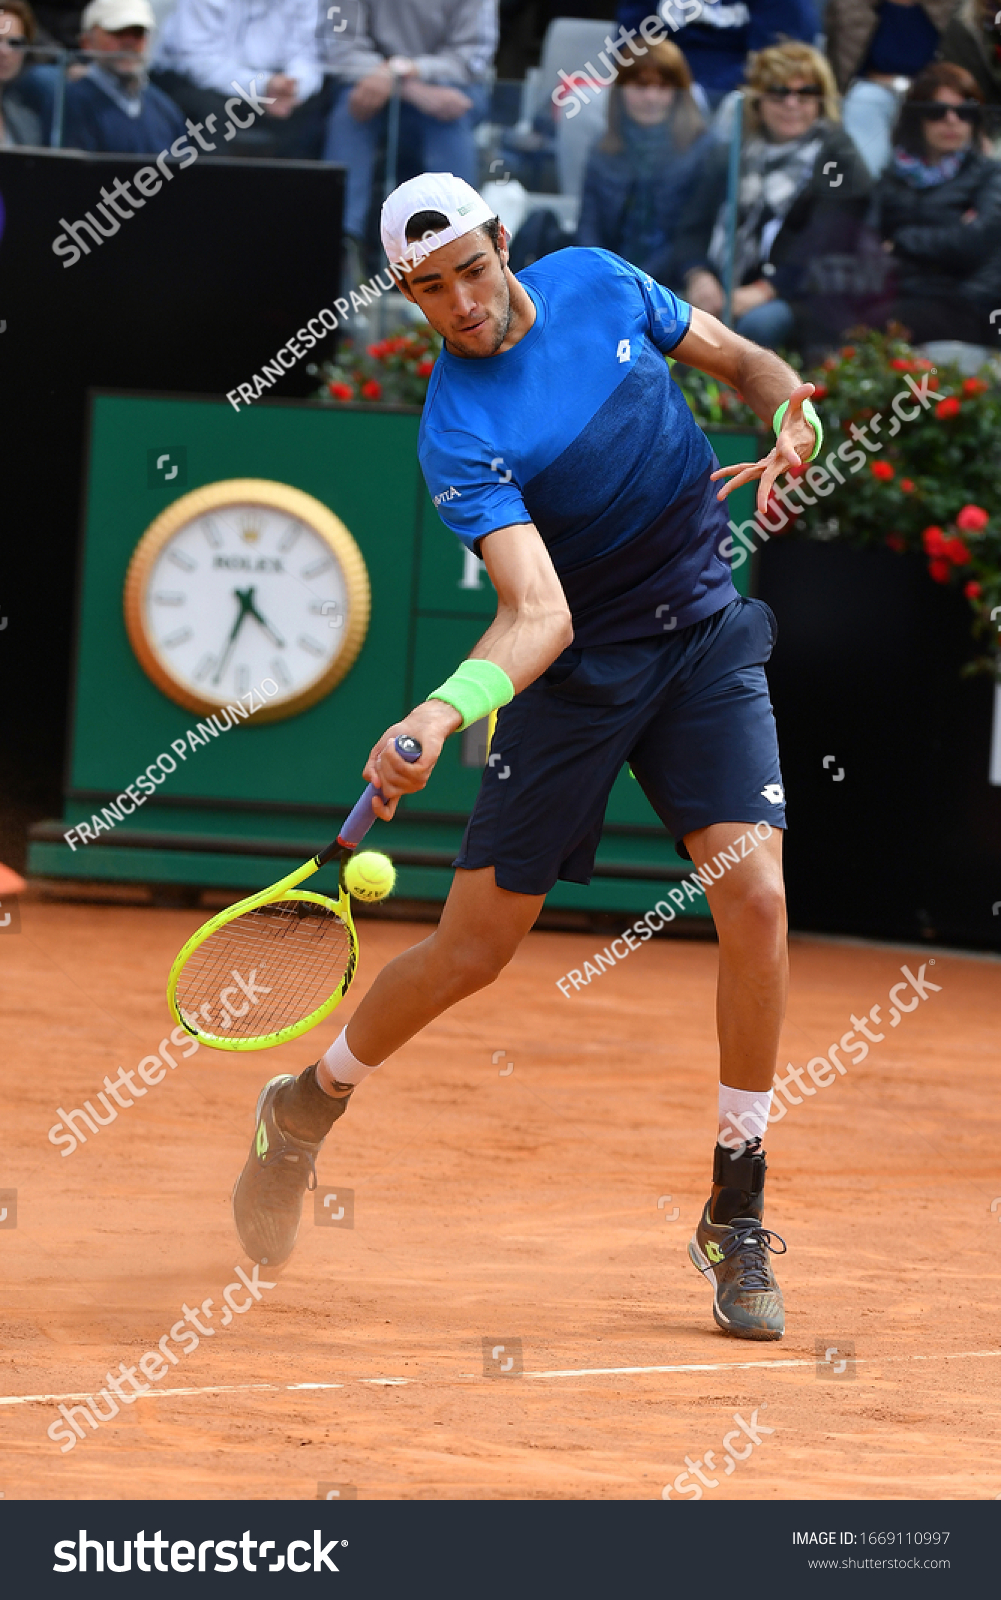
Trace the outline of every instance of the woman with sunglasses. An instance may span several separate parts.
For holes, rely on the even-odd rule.
[[[861,227],[871,183],[856,147],[840,127],[837,91],[829,64],[817,51],[804,44],[786,43],[750,56],[734,256],[733,320],[737,333],[771,349],[824,342],[812,305],[811,279],[815,282],[818,261],[833,252],[851,252]],[[676,232],[672,275],[687,301],[716,316],[724,306],[723,281],[727,256],[727,205],[728,145],[716,144]]]
[[[18,145],[41,146],[44,142],[41,124],[34,112],[13,93],[6,92],[21,72],[25,58],[25,47],[34,39],[36,28],[33,12],[25,0],[9,0],[8,4],[0,4],[0,147]]]
[[[1001,305],[1001,168],[979,149],[983,96],[970,74],[952,63],[938,62],[917,76],[906,97],[894,133],[894,157],[875,187],[870,221],[894,262],[894,294],[891,315],[909,329],[915,342],[949,338],[984,345],[997,340],[989,313]]]

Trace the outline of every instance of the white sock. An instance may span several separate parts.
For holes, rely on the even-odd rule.
[[[316,1080],[320,1088],[329,1095],[335,1093],[336,1085],[358,1084],[381,1064],[367,1065],[355,1058],[347,1043],[345,1027],[318,1063],[316,1069]]]
[[[731,1150],[756,1138],[763,1140],[765,1136],[772,1102],[773,1090],[747,1091],[729,1086],[721,1082],[719,1086],[718,1115],[718,1143]]]

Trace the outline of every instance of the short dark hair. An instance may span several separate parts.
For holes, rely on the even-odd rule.
[[[426,232],[439,232],[449,226],[448,218],[442,213],[434,210],[426,210],[414,214],[408,221],[406,227],[406,237],[408,242],[420,240]],[[490,240],[495,250],[499,255],[500,247],[500,222],[498,217],[494,216],[481,226],[481,230]]]
[[[902,104],[893,135],[894,144],[919,157],[924,155],[923,113],[927,104],[933,101],[938,90],[944,88],[950,89],[965,100],[983,104],[984,96],[975,79],[963,68],[953,63],[939,61],[929,65],[913,81]]]

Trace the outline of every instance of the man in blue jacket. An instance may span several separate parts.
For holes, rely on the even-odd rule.
[[[81,46],[101,58],[91,62],[84,77],[69,83],[66,88],[62,145],[68,148],[149,155],[168,148],[186,130],[183,116],[177,105],[161,90],[147,83],[146,58],[156,19],[148,0],[92,0],[81,16]]]
[[[747,54],[790,39],[813,44],[819,32],[819,20],[814,0],[734,0],[702,0],[699,15],[675,31],[679,16],[688,12],[690,1],[673,0],[620,0],[616,19],[627,27],[638,27],[642,20],[656,12],[672,27],[671,37],[683,53],[691,69],[694,81],[701,86],[713,107],[743,80]]]

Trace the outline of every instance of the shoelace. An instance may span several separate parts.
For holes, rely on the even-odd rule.
[[[740,1286],[745,1289],[764,1290],[770,1287],[767,1251],[779,1254],[786,1253],[787,1247],[782,1237],[762,1227],[748,1227],[734,1232],[721,1246],[723,1258],[727,1260],[736,1255],[740,1255]],[[775,1240],[782,1246],[781,1250],[776,1249]]]
[[[305,1160],[310,1168],[306,1186],[307,1192],[315,1190],[317,1186],[317,1177],[314,1158],[309,1151],[292,1152],[286,1146],[269,1151],[260,1163],[261,1168],[266,1168],[279,1161],[284,1161],[288,1158],[286,1167],[284,1169],[289,1188],[300,1181],[300,1173],[297,1166],[298,1161]]]

